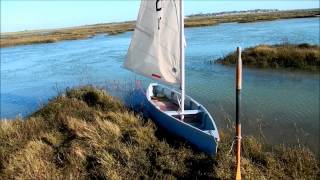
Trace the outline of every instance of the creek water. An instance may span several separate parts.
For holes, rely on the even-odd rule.
[[[87,84],[109,87],[111,94],[119,95],[119,82],[131,83],[138,79],[147,84],[150,80],[134,74],[122,68],[122,64],[131,39],[132,31],[112,36],[101,34],[89,39],[66,41],[61,41],[56,43],[27,45],[13,47],[1,48],[1,118],[12,118],[29,115],[66,87],[72,87]],[[304,43],[319,44],[319,18],[296,19],[249,23],[227,23],[214,26],[191,28],[186,29],[187,46],[186,51],[186,90],[187,94],[203,104],[214,117],[219,128],[226,128],[234,121],[235,107],[234,68],[208,63],[235,50],[238,45],[244,48],[262,44],[274,44],[287,42],[292,43]],[[244,135],[253,135],[258,136],[272,143],[306,144],[317,152],[319,143],[319,74],[296,71],[255,69],[243,68],[244,75],[242,95],[242,109],[241,116]]]

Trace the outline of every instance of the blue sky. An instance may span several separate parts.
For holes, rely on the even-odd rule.
[[[25,0],[1,0],[1,32],[7,32],[28,30],[41,29],[76,26],[90,24],[131,20],[135,20],[137,16],[140,2],[139,0],[104,0],[94,1],[84,0],[74,1],[35,0],[31,1]],[[263,9],[281,9],[279,10],[292,9],[317,8],[319,4],[318,0],[266,0],[268,1],[262,0],[185,0],[185,15],[203,12],[216,12],[236,10]]]

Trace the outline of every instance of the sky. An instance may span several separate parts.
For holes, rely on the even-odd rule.
[[[97,0],[93,1],[87,0],[71,0],[67,1],[57,0],[59,1],[51,0],[0,0],[1,4],[1,32],[11,32],[28,30],[43,29],[58,28],[76,26],[100,23],[125,21],[130,20],[135,20],[138,14],[140,0]],[[319,8],[319,0],[185,0],[185,14],[187,15],[199,13],[203,13],[227,11],[239,10],[262,9],[277,9],[281,10],[296,9]]]

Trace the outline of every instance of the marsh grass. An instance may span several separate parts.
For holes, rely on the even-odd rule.
[[[11,33],[1,33],[0,43],[0,47],[6,47],[10,46],[31,44],[44,43],[51,43],[64,40],[72,40],[89,38],[93,36],[98,34],[105,33],[110,35],[114,35],[125,32],[129,31],[133,31],[135,26],[135,21],[126,21],[128,22],[116,23],[111,23],[99,24],[76,27],[52,30],[26,31],[17,32]],[[308,9],[306,10],[298,10],[282,11],[262,13],[239,14],[235,15],[209,16],[195,16],[185,19],[185,27],[195,27],[215,25],[217,24],[233,22],[244,23],[260,21],[264,21],[280,19],[299,18],[311,17],[315,17],[320,16],[319,9]]]
[[[320,71],[320,46],[316,45],[311,45],[306,43],[294,45],[294,44],[282,43],[284,44],[270,45],[258,45],[258,46],[245,49],[242,53],[242,58],[243,64],[250,67],[265,68],[286,68],[302,70],[315,71]],[[226,56],[215,61],[217,63],[228,65],[234,65],[238,57],[236,52],[232,52]]]
[[[235,159],[230,150],[233,139],[233,132],[232,128],[220,131],[221,139],[216,157],[211,157],[196,150],[183,140],[172,135],[161,129],[157,129],[155,125],[149,119],[144,119],[125,108],[119,100],[108,95],[105,91],[96,89],[92,87],[83,87],[81,88],[68,90],[25,119],[3,120],[0,123],[0,179],[129,179],[144,178],[151,179],[206,178],[229,179],[233,177]],[[316,179],[319,175],[319,163],[311,151],[303,147],[271,146],[259,141],[253,137],[244,137],[243,142],[242,172],[245,179]]]
[[[128,31],[132,31],[134,28],[134,22],[122,22],[124,23],[119,23],[101,24],[86,26],[77,27],[52,30],[28,31],[19,32],[13,33],[8,33],[4,35],[1,35],[0,47],[5,47],[17,45],[37,44],[40,43],[53,43],[58,41],[67,40],[71,40],[91,38],[95,35],[100,34],[108,34],[113,35],[121,33]]]

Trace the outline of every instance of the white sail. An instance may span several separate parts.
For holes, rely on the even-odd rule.
[[[126,58],[124,65],[124,67],[132,71],[157,80],[171,84],[180,83],[181,78],[180,55],[180,8],[178,0],[142,0],[137,21],[136,26]]]

